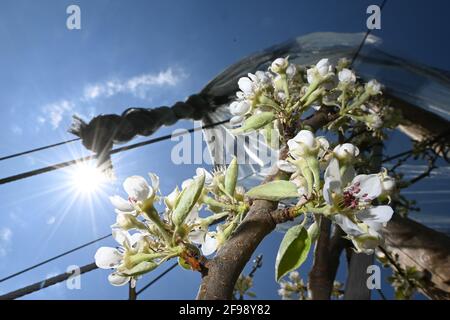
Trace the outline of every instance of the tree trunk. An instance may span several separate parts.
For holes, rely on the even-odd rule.
[[[373,254],[367,255],[369,254],[352,252],[350,262],[347,280],[345,288],[344,300],[370,300],[371,296],[371,290],[367,286],[367,280],[368,276],[367,271],[367,267],[374,264],[374,258]]]
[[[309,281],[308,285],[312,300],[330,300],[334,278],[330,278],[330,243],[331,221],[322,217],[317,215],[316,218],[320,224],[320,233],[316,243],[314,254],[314,260],[312,268],[309,274]]]
[[[425,286],[421,290],[425,295],[432,299],[450,299],[450,238],[443,234],[410,219],[395,215],[383,230],[385,241],[385,248],[394,255],[398,255],[398,262],[403,268],[408,267],[414,267],[425,274]]]

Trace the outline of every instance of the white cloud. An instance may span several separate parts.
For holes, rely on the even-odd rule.
[[[38,122],[43,123],[48,120],[51,124],[54,129],[58,128],[60,123],[65,115],[69,114],[74,110],[75,106],[73,102],[66,100],[61,100],[61,101],[54,103],[49,104],[43,107],[42,110],[45,115],[38,117]]]
[[[48,225],[51,225],[55,223],[56,219],[56,217],[54,216],[52,216],[48,218],[46,222]]]
[[[12,125],[11,128],[12,133],[16,135],[22,135],[23,131],[23,130],[20,126],[16,125]]]
[[[46,122],[46,121],[45,117],[41,116],[38,116],[37,119],[38,123],[42,124]]]
[[[13,235],[12,230],[6,227],[4,227],[0,229],[0,257],[6,256],[9,250],[11,244],[12,236]]]
[[[169,86],[171,87],[175,86],[187,76],[181,68],[169,68],[165,70],[157,73],[148,73],[139,75],[124,79],[110,79],[103,82],[88,85],[84,87],[81,97],[72,99],[65,99],[46,105],[41,108],[41,114],[37,116],[36,120],[38,124],[42,125],[46,123],[50,123],[53,129],[57,129],[63,119],[72,115],[76,114],[83,117],[85,114],[88,118],[92,118],[95,114],[95,109],[91,105],[89,109],[80,110],[79,106],[91,103],[97,99],[102,99],[111,97],[118,94],[128,94],[143,99],[147,99],[151,91],[157,87]]]
[[[121,80],[110,80],[100,83],[89,85],[85,87],[83,96],[84,100],[91,100],[104,97],[110,97],[114,95],[122,93],[129,94],[142,98],[145,98],[149,90],[156,86],[174,86],[187,76],[181,69],[175,69],[169,68],[156,74],[151,73],[144,74]]]
[[[26,220],[22,218],[23,214],[22,215],[22,210],[21,208],[17,208],[13,211],[9,212],[9,218],[13,224],[13,225],[18,226],[22,228],[26,226],[27,225]]]

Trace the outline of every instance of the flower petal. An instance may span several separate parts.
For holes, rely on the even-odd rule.
[[[244,115],[249,111],[251,107],[249,103],[247,101],[243,100],[244,101],[236,101],[230,104],[229,109],[230,107],[230,112],[232,115],[236,115],[240,116]]]
[[[122,286],[126,284],[130,281],[131,277],[125,276],[121,276],[120,274],[113,272],[115,273],[111,273],[108,277],[108,281],[109,281],[111,285],[116,286]]]
[[[316,138],[316,140],[319,144],[320,146],[320,150],[318,155],[320,159],[321,158],[325,155],[328,150],[330,145],[329,144],[328,140],[323,136],[320,136]]]
[[[138,201],[145,201],[153,191],[152,189],[144,178],[140,176],[132,176],[130,177],[129,177],[124,181],[123,186],[125,190],[128,194],[131,199]]]
[[[299,143],[303,143],[307,146],[311,148],[313,148],[315,144],[315,137],[313,133],[311,131],[307,130],[301,130],[293,139],[294,141]]]
[[[122,246],[127,247],[127,246],[130,247],[131,246],[130,241],[130,237],[129,232],[121,229],[113,229],[112,232],[112,236],[116,242]]]
[[[129,236],[128,240],[130,243],[131,247],[135,247],[140,241],[144,239],[145,235],[139,232],[137,232]]]
[[[370,201],[380,196],[382,192],[381,182],[379,176],[376,174],[372,174],[370,175],[359,175],[355,177],[352,181],[351,185],[353,186],[357,185],[359,188],[361,190],[354,195],[365,200],[369,200]]]
[[[241,91],[245,93],[243,94],[249,95],[252,93],[253,89],[253,85],[251,79],[250,79],[247,77],[241,77],[238,81],[238,85]]]
[[[240,115],[238,116],[233,116],[230,120],[230,124],[233,125],[237,125],[241,124],[244,120],[244,117]]]
[[[377,247],[381,244],[382,240],[381,236],[368,234],[364,234],[353,238],[352,237],[352,241],[355,247],[357,252],[368,254],[372,254]]]
[[[201,245],[205,243],[205,237],[207,233],[207,230],[205,229],[198,228],[196,229],[195,229],[190,232],[188,237],[191,242],[195,244],[199,244]]]
[[[156,174],[152,173],[148,173],[148,174],[150,178],[153,190],[153,191],[157,192],[159,189],[160,184],[160,180],[158,176]]]
[[[196,169],[196,176],[194,178],[198,177],[199,176],[204,175],[205,177],[205,185],[211,185],[213,181],[213,177],[212,174],[205,169],[200,167]]]
[[[357,214],[357,218],[366,223],[372,222],[376,223],[383,224],[387,223],[392,217],[393,213],[393,209],[389,206],[385,205],[381,205],[363,210]]]
[[[186,218],[185,222],[189,225],[190,224],[194,223],[199,217],[198,207],[194,206]]]
[[[358,236],[364,234],[364,232],[360,227],[359,229],[358,225],[353,222],[348,218],[343,215],[339,214],[335,216],[334,215],[334,220],[342,229],[347,235],[352,236]]]
[[[189,178],[185,180],[182,183],[181,188],[184,189],[189,187],[190,185],[194,180],[191,178]]]
[[[278,160],[276,164],[277,164],[277,167],[281,170],[289,173],[293,173],[297,171],[298,169],[296,166],[289,162],[285,160]]]
[[[134,209],[130,202],[117,195],[109,197],[109,198],[114,207],[121,211],[125,212],[129,212],[134,211]]]
[[[217,250],[217,246],[218,244],[216,239],[212,237],[208,234],[206,234],[204,243],[202,244],[201,249],[204,256],[208,256],[215,252]]]
[[[343,174],[341,178],[342,185],[347,186],[345,185],[349,185],[356,175],[356,172],[353,166],[348,166]]]
[[[332,193],[340,194],[342,193],[341,186],[342,186],[340,173],[339,170],[339,164],[337,159],[333,158],[330,162],[324,174],[324,179],[325,181],[323,189],[323,196],[325,200],[328,204],[332,205]]]
[[[109,247],[100,247],[97,251],[94,258],[95,258],[95,262],[98,267],[104,269],[110,269],[115,267],[119,265],[123,258],[121,253],[115,248]]]

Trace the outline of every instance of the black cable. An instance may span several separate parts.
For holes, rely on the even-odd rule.
[[[352,58],[350,65],[354,65],[353,64],[363,47],[365,43],[367,38],[370,34],[372,31],[372,29],[367,29],[367,30],[357,50]],[[381,13],[387,1],[388,0],[383,0],[383,1],[380,6],[380,13]]]
[[[95,243],[107,238],[111,236],[113,234],[109,234],[99,238],[86,243],[60,254],[48,259],[34,265],[26,268],[22,270],[0,279],[0,283],[20,275],[31,270],[48,263],[66,255],[81,249]]]
[[[175,263],[172,265],[164,271],[159,275],[152,280],[146,285],[142,288],[136,292],[136,296],[137,296],[147,289],[149,287],[159,280],[172,270],[179,264],[177,263]]]
[[[68,140],[53,144],[37,148],[21,152],[13,154],[6,156],[0,157],[0,161],[1,161],[13,158],[24,155],[51,148],[69,143],[81,140],[80,138],[73,138],[75,139]]]
[[[382,291],[382,290],[377,288],[376,290],[382,299],[383,300],[387,300],[386,297]]]
[[[96,158],[96,154],[87,156],[56,164],[22,173],[4,178],[0,179],[0,185],[20,180],[44,173],[54,171],[66,167],[74,165],[80,162],[91,160]],[[118,148],[111,150],[109,154],[114,154],[125,151],[133,149],[165,140],[171,139],[172,137],[176,137],[181,136],[201,130],[211,128],[215,126],[227,123],[229,119],[200,127],[192,128],[180,133],[171,134],[151,139],[141,142]]]
[[[13,300],[32,293],[56,284],[66,280],[72,276],[74,272],[66,272],[44,280],[35,283],[0,296],[0,300]],[[133,290],[132,295],[133,301],[137,295],[138,295],[155,283],[176,267],[179,263],[175,263],[159,275],[138,291],[134,293],[135,290]],[[97,265],[94,262],[83,266],[80,269],[80,274],[88,273],[89,272],[98,269]]]
[[[66,272],[33,284],[16,290],[0,296],[0,300],[13,300],[40,290],[56,284],[66,280],[73,276],[74,272]],[[80,275],[94,270],[99,269],[95,263],[91,263],[80,267],[79,272]]]

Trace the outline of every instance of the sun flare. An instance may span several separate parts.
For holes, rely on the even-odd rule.
[[[79,163],[74,169],[72,173],[71,182],[73,186],[78,192],[86,194],[90,194],[100,190],[106,182],[106,178],[104,174],[94,165],[86,163]]]

